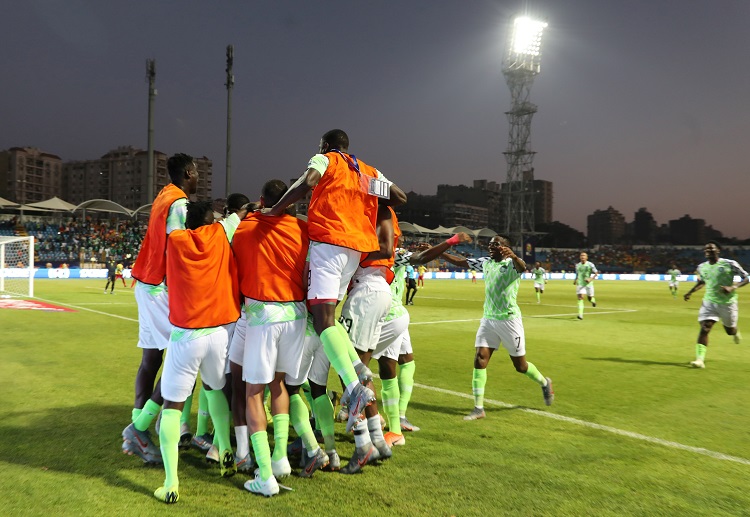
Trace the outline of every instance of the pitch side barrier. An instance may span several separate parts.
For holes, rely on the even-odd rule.
[[[68,269],[42,268],[35,268],[34,279],[107,279],[107,269],[82,269],[72,268]],[[646,281],[655,281],[664,282],[670,280],[670,275],[660,274],[620,274],[602,273],[596,279],[601,280]],[[425,272],[424,279],[453,279],[466,280],[472,278],[469,272]],[[27,269],[7,268],[3,271],[5,278],[28,278]],[[575,273],[548,273],[544,276],[549,280],[575,280]],[[678,280],[682,282],[697,282],[697,275],[679,275]],[[123,278],[131,279],[131,269],[123,269]],[[533,279],[533,275],[525,272],[521,277],[528,280]],[[483,279],[483,274],[478,272],[477,279]],[[740,277],[735,277],[734,281],[740,281]]]

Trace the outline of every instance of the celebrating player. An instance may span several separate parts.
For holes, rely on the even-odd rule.
[[[593,282],[598,275],[598,271],[593,263],[588,261],[588,256],[586,252],[580,252],[580,262],[575,266],[576,272],[576,276],[573,283],[576,285],[576,290],[578,301],[578,319],[582,321],[583,317],[584,305],[583,297],[585,294],[594,308],[596,304]]]
[[[674,299],[675,298],[678,290],[679,282],[678,278],[681,273],[674,264],[673,264],[666,274],[670,276],[669,283],[669,289]]]

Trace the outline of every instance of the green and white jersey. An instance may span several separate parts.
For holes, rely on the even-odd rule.
[[[275,323],[294,321],[307,318],[307,310],[304,302],[269,302],[246,298],[244,306],[248,327],[253,326],[257,326]]]
[[[674,282],[678,281],[678,276],[682,274],[681,273],[678,269],[670,269],[667,271],[667,275],[670,275],[670,282]]]
[[[391,304],[391,308],[384,321],[390,321],[398,318],[408,313],[407,309],[403,306],[403,296],[405,288],[406,265],[409,264],[409,260],[413,253],[399,248],[395,253],[393,270],[395,275],[394,279],[390,286],[392,297]]]
[[[537,283],[543,283],[544,281],[546,272],[545,269],[540,267],[541,268],[536,268],[532,270],[532,274],[534,275],[534,282]]]
[[[587,284],[585,280],[598,273],[596,266],[592,262],[588,261],[585,263],[580,262],[575,266],[576,270],[576,285],[581,287],[592,284],[593,280]]]
[[[503,321],[522,317],[517,302],[517,295],[520,284],[521,274],[515,269],[512,260],[508,258],[498,262],[489,257],[471,258],[466,259],[470,268],[483,271],[485,284],[485,298],[483,314],[483,318]]]
[[[720,287],[733,285],[734,276],[738,275],[743,280],[748,277],[748,273],[734,260],[719,258],[715,265],[707,261],[700,264],[697,269],[699,277],[705,284],[705,293],[703,299],[704,301],[718,304],[730,304],[736,302],[738,298],[736,290],[729,294],[725,293]]]

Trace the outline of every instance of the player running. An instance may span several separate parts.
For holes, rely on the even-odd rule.
[[[546,278],[546,272],[544,268],[542,268],[541,262],[537,261],[533,270],[531,271],[534,277],[534,286],[536,295],[537,303],[540,304],[541,302],[541,295],[544,291],[544,287],[547,282]]]
[[[676,299],[679,284],[679,280],[678,278],[681,273],[674,264],[673,264],[666,274],[670,276],[669,283],[669,289],[674,299]]]
[[[709,241],[704,248],[704,253],[707,260],[698,266],[699,281],[684,295],[684,300],[688,301],[693,293],[705,286],[706,289],[698,317],[700,330],[696,346],[696,359],[689,364],[696,368],[705,368],[705,359],[708,343],[708,335],[716,322],[721,321],[727,334],[733,336],[735,343],[741,343],[741,335],[737,328],[738,318],[738,297],[736,290],[747,285],[750,281],[748,274],[736,261],[719,257],[721,249],[720,245],[714,241]],[[734,276],[740,276],[739,284],[734,284]]]
[[[593,307],[596,307],[596,303],[593,282],[598,275],[598,271],[596,267],[593,263],[588,261],[588,256],[586,252],[580,252],[580,262],[575,266],[576,272],[576,276],[573,283],[576,285],[576,290],[578,301],[578,319],[582,321],[584,308],[583,296],[586,295]]]
[[[463,420],[474,420],[486,417],[483,407],[484,392],[487,378],[486,369],[492,355],[501,345],[507,350],[516,371],[525,375],[541,386],[544,401],[547,406],[553,404],[554,396],[551,379],[542,375],[533,363],[527,361],[525,355],[525,334],[520,309],[516,301],[522,273],[526,270],[526,263],[514,253],[507,238],[497,235],[492,238],[488,246],[490,257],[464,258],[443,253],[442,257],[452,264],[462,268],[481,269],[484,275],[485,285],[485,297],[483,317],[476,335],[475,346],[476,350],[472,383],[474,399],[474,409]]]

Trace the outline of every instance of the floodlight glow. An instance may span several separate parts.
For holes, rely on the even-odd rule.
[[[545,22],[534,20],[525,16],[515,18],[514,22],[513,33],[511,41],[511,48],[513,53],[526,55],[537,56],[540,54],[542,31],[549,25]]]

